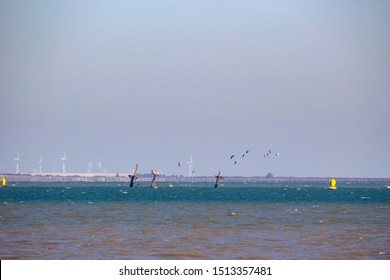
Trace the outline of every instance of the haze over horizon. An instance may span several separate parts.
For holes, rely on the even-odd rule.
[[[205,0],[89,1],[15,1],[5,0],[0,2],[0,99],[1,103],[0,118],[2,139],[0,149],[0,173],[15,172],[15,158],[20,152],[20,172],[28,173],[38,169],[38,161],[43,158],[42,172],[62,172],[61,158],[66,151],[68,172],[87,172],[89,160],[93,162],[92,172],[98,172],[96,162],[102,160],[102,171],[123,173],[130,172],[138,162],[142,174],[154,169],[168,175],[188,175],[188,162],[192,154],[195,176],[210,176],[221,170],[223,175],[264,176],[270,171],[276,176],[389,177],[390,141],[390,77],[390,1],[357,1],[341,0],[319,1],[299,0],[295,1]],[[263,157],[270,149],[273,156]]]

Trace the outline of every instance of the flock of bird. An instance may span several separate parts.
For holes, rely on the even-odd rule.
[[[280,155],[280,153],[276,152],[277,153],[272,153],[271,149],[270,151],[269,149],[267,152],[263,154],[264,159],[265,158],[269,158],[273,155],[276,157],[279,157]],[[233,163],[235,165],[239,164],[239,161],[235,159],[237,158],[235,154],[233,154],[230,156],[230,160],[234,160]],[[246,150],[241,156],[242,160],[243,159],[249,154],[249,150]]]

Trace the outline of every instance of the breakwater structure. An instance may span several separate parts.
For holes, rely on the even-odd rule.
[[[29,182],[27,181],[36,182],[101,182],[130,182],[130,179],[127,174],[113,173],[64,173],[26,174],[22,174],[2,173],[1,175],[5,177],[8,182]],[[283,176],[224,176],[224,182],[236,182],[259,183],[329,183],[329,177],[305,177]],[[215,182],[215,176],[192,176],[160,175],[157,181],[162,182]],[[367,178],[345,177],[337,177],[337,181],[340,183],[377,183],[390,184],[390,178]],[[152,182],[152,174],[137,174],[138,181],[143,182]]]

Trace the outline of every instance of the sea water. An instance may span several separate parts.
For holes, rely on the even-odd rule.
[[[329,191],[326,185],[320,184],[285,183],[281,184],[250,183],[225,183],[214,189],[212,183],[175,183],[171,189],[167,183],[160,182],[157,189],[150,188],[148,183],[140,183],[137,187],[129,188],[127,183],[35,182],[21,182],[0,189],[0,259],[100,259],[141,259],[145,260],[158,259],[298,259],[390,259],[390,191],[381,184],[339,184],[336,191]]]

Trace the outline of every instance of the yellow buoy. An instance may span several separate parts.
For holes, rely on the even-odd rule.
[[[2,187],[7,185],[6,179],[3,177],[1,179],[1,185]]]
[[[337,188],[336,184],[336,180],[332,177],[330,181],[329,180],[329,185],[328,189],[332,190],[336,190]]]

